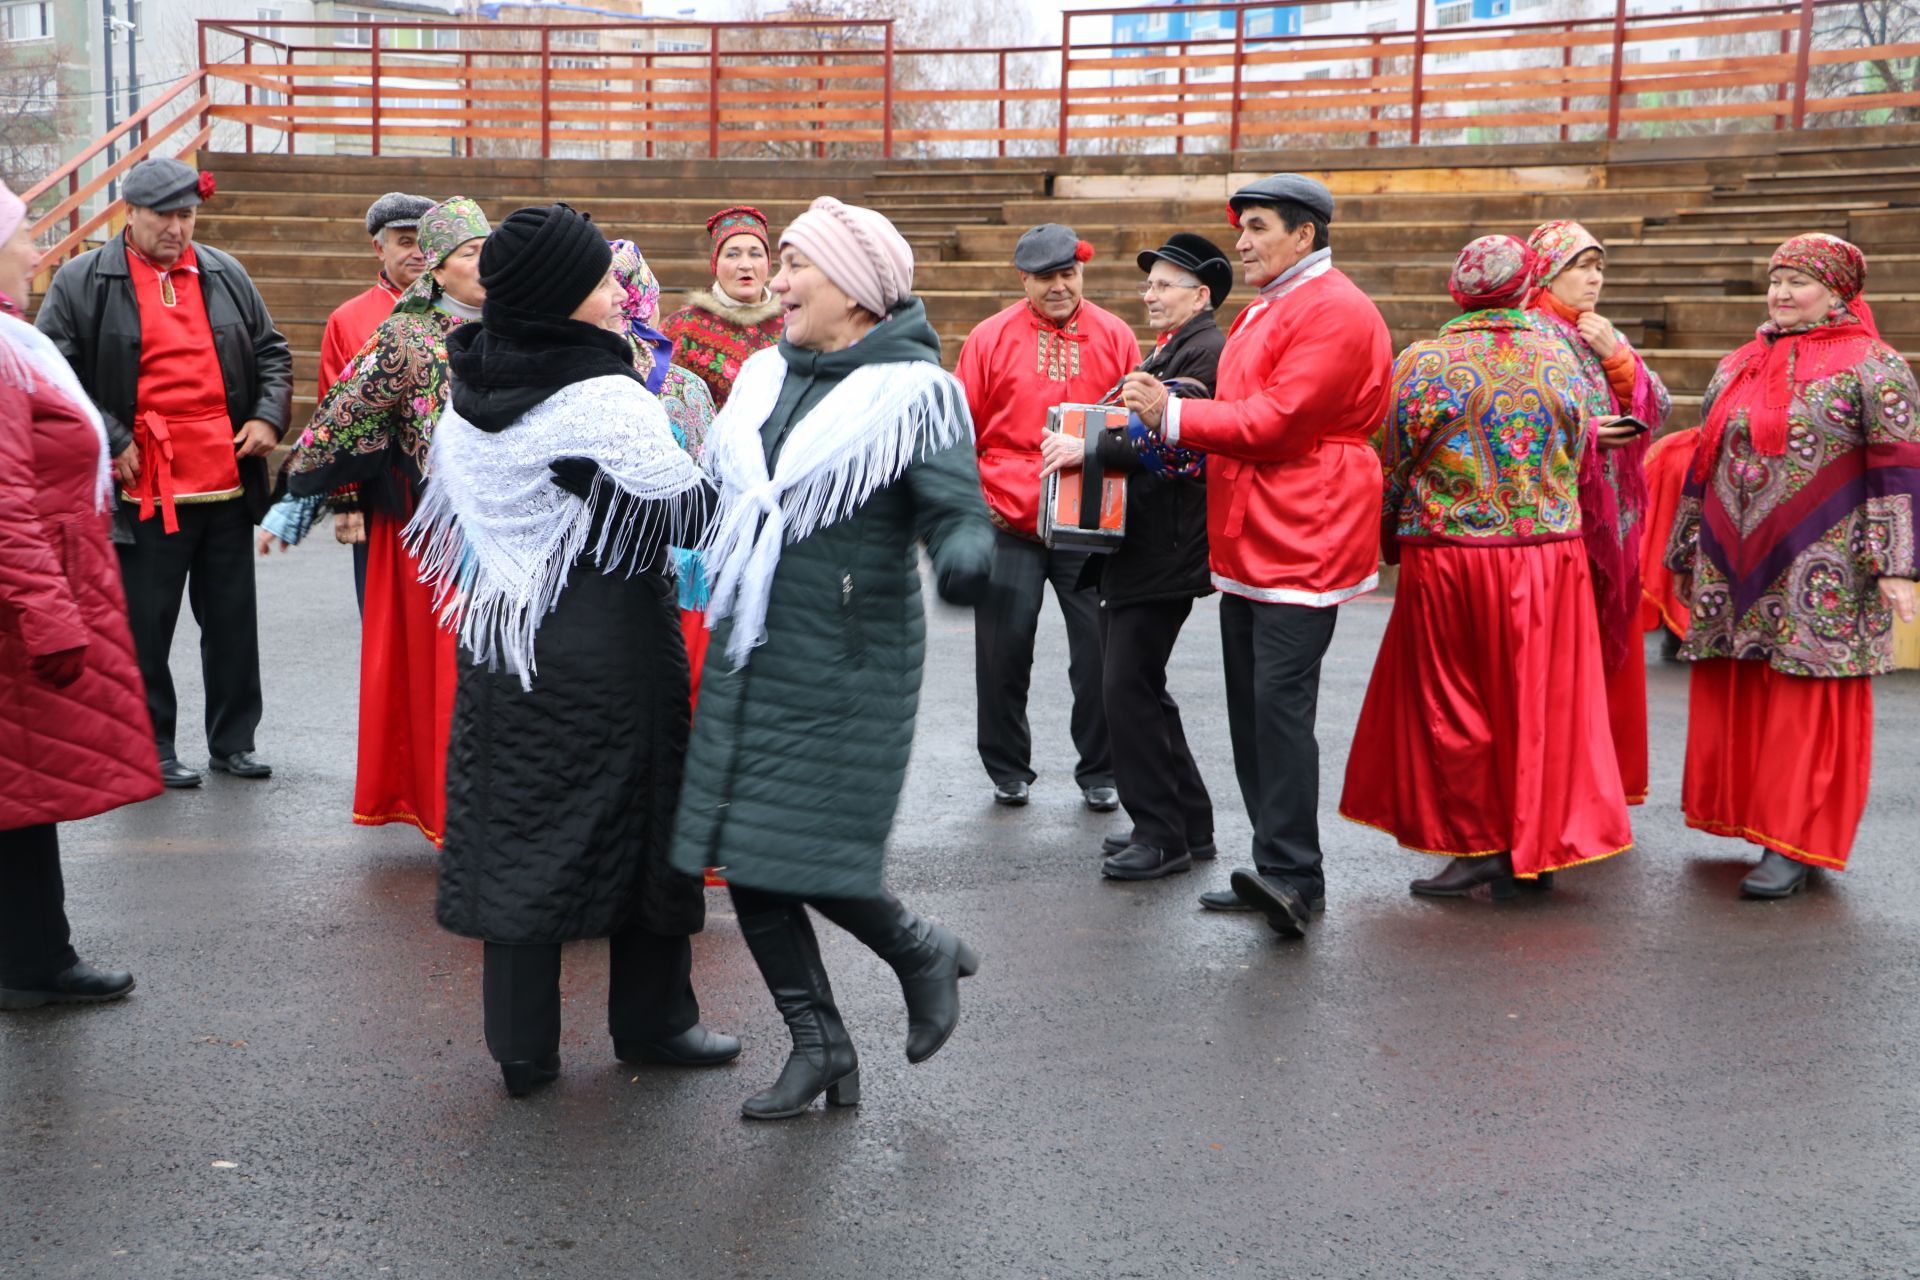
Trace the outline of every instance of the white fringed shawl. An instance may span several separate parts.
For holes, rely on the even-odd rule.
[[[109,442],[103,419],[65,358],[52,341],[30,324],[10,315],[0,314],[0,376],[13,381],[29,394],[36,389],[36,378],[53,386],[83,414],[95,430],[100,450],[95,495],[95,510],[106,511],[112,496]]]
[[[618,565],[644,540],[687,544],[708,483],[676,441],[661,403],[637,381],[618,375],[592,378],[561,389],[501,432],[487,433],[469,423],[449,403],[433,433],[423,500],[403,535],[420,562],[422,582],[434,583],[443,622],[457,622],[461,642],[490,670],[504,662],[530,691],[536,670],[533,637],[565,588],[573,562],[589,550],[601,566]],[[561,456],[588,456],[604,473],[585,503],[553,484],[548,463]],[[588,547],[590,533],[603,507],[608,508],[597,539]]]
[[[973,436],[972,422],[962,386],[934,362],[910,361],[869,364],[853,370],[794,426],[769,476],[761,430],[778,401],[788,368],[777,347],[754,354],[743,366],[727,402],[709,432],[705,462],[720,486],[720,503],[703,549],[713,584],[708,623],[732,616],[735,625],[727,650],[735,671],[746,665],[753,648],[765,640],[768,599],[783,547],[850,516],[875,492],[897,480],[913,463]]]

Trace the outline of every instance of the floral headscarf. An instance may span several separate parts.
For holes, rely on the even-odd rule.
[[[1529,246],[1509,235],[1490,235],[1475,239],[1463,248],[1449,277],[1448,290],[1456,304],[1466,311],[1521,306],[1536,279],[1540,258]]]
[[[1605,255],[1605,246],[1579,223],[1569,220],[1555,220],[1537,226],[1527,239],[1527,245],[1540,256],[1538,282],[1543,286],[1547,285],[1588,249],[1597,249]]]
[[[1810,233],[1791,238],[1779,246],[1771,257],[1769,269],[1787,268],[1799,271],[1826,286],[1845,303],[1853,303],[1863,291],[1866,274],[1866,262],[1862,251],[1850,242],[1826,233]]]
[[[455,251],[470,240],[487,238],[491,231],[490,223],[476,202],[464,196],[456,196],[431,207],[421,217],[417,232],[419,247],[427,262],[427,267],[395,304],[394,312],[425,312],[431,309],[441,290],[432,273],[446,262]]]
[[[627,335],[635,347],[636,365],[643,372],[647,389],[657,395],[665,381],[673,352],[673,341],[651,326],[658,315],[660,285],[637,246],[629,239],[611,241],[613,273],[622,285],[626,296],[622,306]]]

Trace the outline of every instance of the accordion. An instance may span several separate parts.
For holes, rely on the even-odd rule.
[[[1125,428],[1130,415],[1123,406],[1064,404],[1050,409],[1046,429],[1080,439],[1084,445],[1083,466],[1049,475],[1042,494],[1037,532],[1047,547],[1104,552],[1117,550],[1125,534],[1127,478],[1123,473],[1108,474],[1099,461],[1098,444],[1102,431]]]

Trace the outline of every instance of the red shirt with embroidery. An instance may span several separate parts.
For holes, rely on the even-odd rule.
[[[338,306],[330,315],[324,332],[319,367],[317,400],[324,400],[346,365],[361,349],[379,326],[390,314],[401,293],[382,272],[374,286]]]
[[[139,308],[141,340],[134,427],[142,471],[128,499],[216,500],[240,495],[241,487],[225,385],[200,284],[197,258],[190,244],[172,267],[162,269],[128,245],[129,270]],[[142,519],[151,514],[151,507],[143,504]]]
[[[1130,326],[1110,312],[1086,300],[1065,326],[1053,324],[1023,300],[980,323],[965,340],[955,373],[965,390],[975,427],[976,448],[984,496],[996,524],[1024,537],[1035,538],[1040,495],[1041,441],[1050,408],[1063,403],[1097,404],[1141,359],[1139,344]]]

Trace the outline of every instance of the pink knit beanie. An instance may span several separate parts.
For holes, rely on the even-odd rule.
[[[784,231],[779,244],[796,246],[859,306],[881,318],[911,293],[914,264],[912,249],[887,218],[873,210],[845,204],[829,195],[817,199]]]
[[[0,244],[10,239],[26,215],[26,208],[20,198],[12,193],[3,182],[0,182]]]

